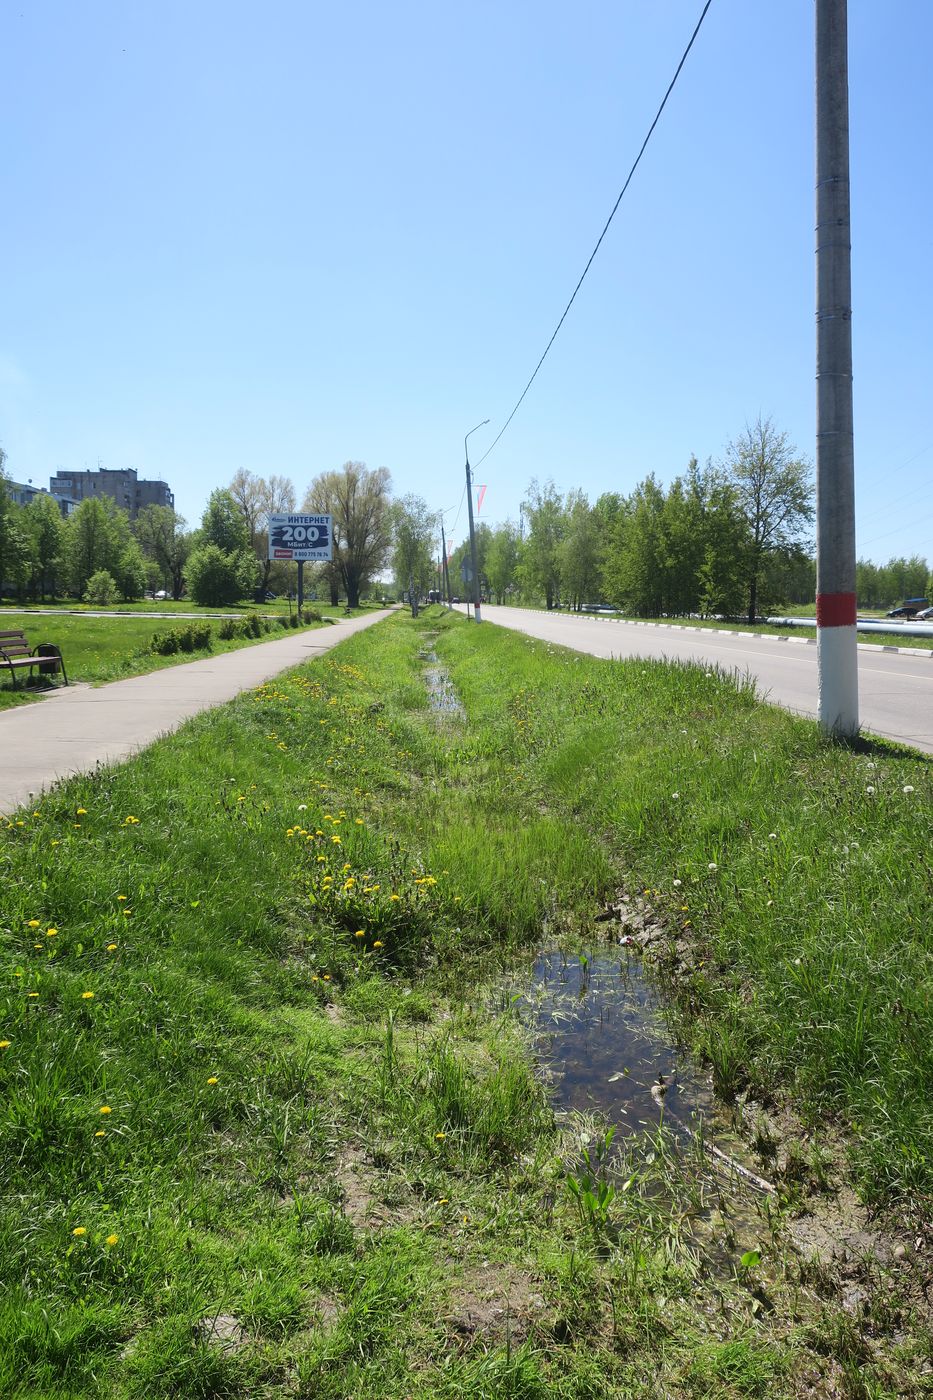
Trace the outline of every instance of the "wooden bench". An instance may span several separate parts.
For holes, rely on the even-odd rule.
[[[0,630],[0,668],[4,667],[8,668],[15,688],[17,671],[24,669],[31,671],[37,669],[41,675],[50,675],[60,671],[67,687],[68,683],[62,654],[58,646],[50,643],[43,643],[31,649],[24,633],[18,629]]]

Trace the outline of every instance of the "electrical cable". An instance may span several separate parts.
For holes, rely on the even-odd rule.
[[[505,423],[488,449],[476,463],[474,470],[489,456],[509,426],[536,377],[565,320],[626,192],[656,127],[711,5],[712,0],[706,0],[703,10],[646,136],[593,250],[554,331],[529,380]]]

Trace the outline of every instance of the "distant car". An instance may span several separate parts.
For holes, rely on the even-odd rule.
[[[460,596],[454,595],[451,600],[452,604],[459,604],[461,601]]]
[[[905,599],[905,603],[889,611],[885,616],[890,619],[897,618],[915,618],[921,610],[929,608],[929,600],[924,598]]]
[[[933,621],[933,606],[922,609],[922,610],[915,614],[915,620],[922,621]]]
[[[268,602],[275,601],[277,598],[277,594],[269,590],[265,590],[265,600]]]

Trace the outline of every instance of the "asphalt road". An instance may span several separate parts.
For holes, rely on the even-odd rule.
[[[702,629],[631,623],[582,615],[552,614],[518,608],[483,605],[483,622],[501,625],[553,643],[603,658],[641,657],[710,663],[754,677],[761,697],[802,715],[817,716],[816,645],[797,638],[760,637],[739,633],[724,634]],[[863,730],[933,753],[933,653],[919,650],[914,654],[888,652],[878,646],[863,643],[858,652],[860,722]]]

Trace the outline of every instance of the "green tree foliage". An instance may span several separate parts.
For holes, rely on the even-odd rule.
[[[799,458],[786,433],[778,432],[770,418],[759,417],[754,424],[747,424],[742,434],[728,446],[722,470],[734,488],[738,505],[746,524],[745,576],[747,591],[748,620],[753,622],[759,607],[759,591],[768,562],[773,556],[799,548],[814,517],[814,488],[811,466],[805,459]]]
[[[110,605],[118,601],[119,591],[116,581],[107,570],[102,569],[94,573],[89,580],[84,595],[84,600],[91,604],[100,605]]]
[[[214,543],[205,543],[192,551],[185,566],[184,576],[188,592],[194,602],[201,606],[223,606],[233,604],[251,592],[258,576],[258,565],[252,550],[226,552]]]
[[[391,476],[386,468],[368,469],[364,463],[348,461],[338,470],[323,473],[311,481],[301,509],[313,513],[330,513],[333,517],[333,538],[334,562],[346,592],[348,607],[358,608],[362,589],[386,567],[392,545],[392,520],[390,508]]]
[[[396,582],[396,592],[411,592],[413,615],[417,615],[417,599],[436,585],[436,570],[434,553],[439,527],[438,516],[421,497],[410,494],[392,504],[392,567]]]
[[[565,507],[565,531],[558,549],[561,587],[564,600],[578,611],[584,602],[590,599],[598,602],[601,589],[601,541],[598,518],[583,492],[575,489],[568,494]]]
[[[542,486],[534,479],[530,482],[526,500],[523,505],[523,513],[529,524],[529,532],[522,558],[521,579],[524,587],[544,597],[548,610],[559,602],[561,588],[562,544],[567,529],[567,519],[563,504],[551,480]]]
[[[502,604],[517,585],[522,545],[518,529],[513,522],[508,521],[492,530],[485,561],[489,595],[495,598],[497,603]]]
[[[218,488],[211,493],[203,515],[196,545],[213,545],[226,554],[232,555],[251,549],[249,522],[230,490]]]
[[[155,563],[163,587],[177,601],[182,595],[184,584],[184,569],[192,548],[192,536],[184,530],[186,521],[170,507],[152,504],[140,510],[135,525],[135,533],[145,558]]]
[[[24,513],[13,501],[9,492],[4,466],[6,454],[0,448],[0,595],[5,584],[13,584],[20,593],[28,580],[32,558],[32,542],[28,531],[24,528],[22,517]]]
[[[92,497],[81,502],[73,514],[65,523],[65,564],[71,590],[75,596],[83,597],[90,579],[98,571],[105,570],[112,575],[123,598],[129,600],[141,597],[145,587],[146,571],[140,548],[131,531],[128,514],[107,497]]]
[[[66,528],[58,502],[49,494],[43,492],[36,495],[24,511],[24,519],[32,541],[32,575],[30,581],[31,592],[44,600],[49,593],[54,597],[58,592],[63,569],[65,554]]]

